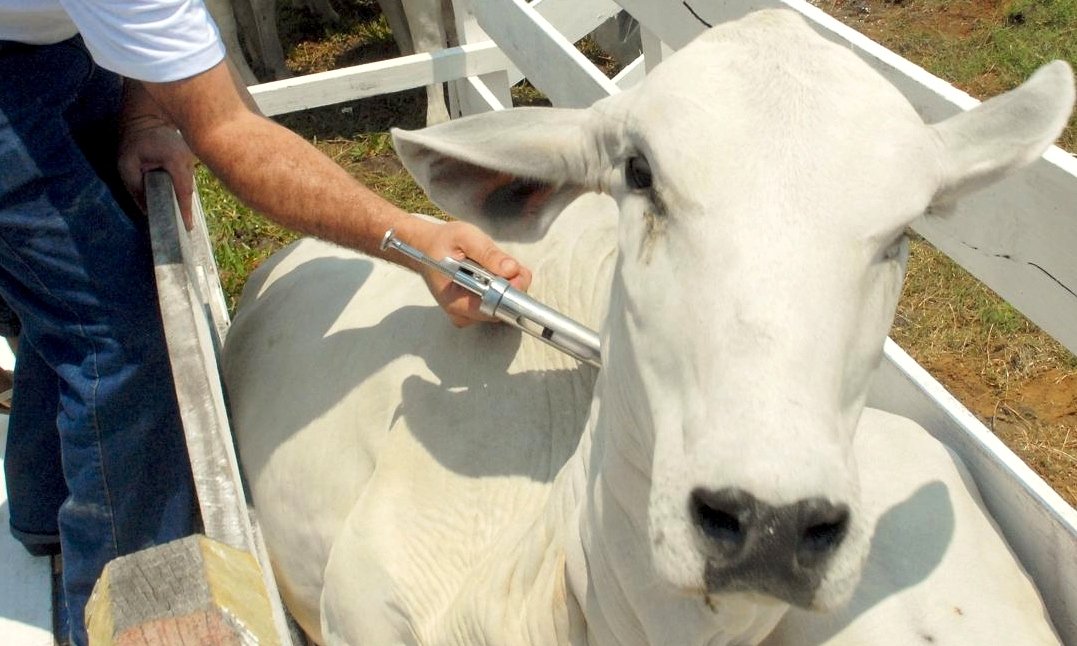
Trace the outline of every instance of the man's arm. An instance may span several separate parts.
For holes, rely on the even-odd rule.
[[[386,257],[378,246],[385,231],[394,227],[399,237],[435,258],[469,256],[488,269],[510,280],[517,288],[526,289],[530,282],[530,273],[497,247],[490,238],[474,227],[459,222],[448,225],[433,224],[402,211],[369,190],[302,138],[258,113],[245,87],[237,83],[224,61],[201,74],[177,82],[141,84],[168,121],[177,125],[191,149],[239,199],[283,226],[363,251],[370,255]],[[478,299],[430,271],[422,272],[434,296],[457,325],[487,318],[478,313]],[[398,263],[399,257],[387,258]]]

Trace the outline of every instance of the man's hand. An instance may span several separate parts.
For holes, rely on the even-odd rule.
[[[164,115],[151,97],[139,83],[127,80],[125,88],[124,109],[121,118],[120,137],[117,162],[120,176],[126,187],[142,209],[146,209],[143,178],[145,172],[156,169],[164,169],[171,176],[185,227],[189,230],[193,228],[192,201],[194,186],[193,174],[196,159],[178,131]]]
[[[425,222],[415,218],[421,225],[408,228],[405,240],[437,261],[449,256],[461,261],[464,257],[472,259],[490,272],[509,280],[513,287],[525,292],[531,283],[531,272],[499,248],[492,239],[475,226],[462,222],[438,223]],[[428,287],[438,303],[445,311],[454,325],[464,327],[474,323],[495,320],[480,313],[479,309],[480,299],[433,269],[423,268],[421,272]]]

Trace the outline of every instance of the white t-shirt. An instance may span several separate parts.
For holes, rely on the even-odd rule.
[[[145,81],[164,82],[187,78],[202,72],[219,63],[226,53],[217,28],[202,0],[0,0],[0,39],[31,44],[49,44],[59,42],[80,33],[96,63],[123,76]]]

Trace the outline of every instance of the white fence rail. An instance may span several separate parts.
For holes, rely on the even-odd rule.
[[[269,115],[440,82],[456,80],[457,114],[498,108],[506,104],[506,84],[525,76],[558,106],[584,106],[631,85],[656,63],[713,24],[737,18],[759,8],[784,7],[800,12],[822,35],[854,51],[903,92],[928,122],[938,121],[976,105],[976,100],[849,28],[804,0],[689,0],[684,2],[641,0],[545,0],[453,0],[459,12],[475,18],[458,48],[257,86],[251,92]],[[1077,196],[1077,159],[1054,147],[1027,170],[965,200],[952,217],[919,220],[914,228],[1071,350],[1077,352]],[[986,502],[1024,564],[1036,580],[1065,643],[1077,644],[1077,513],[899,348],[888,342],[885,361],[876,378],[872,404],[916,419],[961,455],[976,478]],[[621,6],[641,22],[645,55],[610,81],[571,45]],[[471,39],[487,33],[494,42]]]
[[[461,46],[432,53],[424,53],[256,85],[249,89],[260,109],[268,116],[308,109],[461,79],[504,70],[509,62],[493,42]]]
[[[472,0],[474,10],[479,23],[531,82],[546,94],[554,105],[566,107],[585,107],[604,97],[619,92],[619,88],[599,70],[563,35],[546,19],[523,0]]]

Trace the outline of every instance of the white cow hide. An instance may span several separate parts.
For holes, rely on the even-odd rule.
[[[601,332],[604,368],[596,372],[502,325],[454,330],[414,274],[321,242],[302,241],[263,265],[248,284],[224,351],[224,368],[243,462],[283,595],[305,630],[321,642],[339,644],[758,644],[792,607],[855,617],[816,625],[811,614],[795,614],[773,639],[873,627],[869,643],[907,643],[911,633],[976,644],[971,619],[1030,644],[1054,640],[1036,593],[985,515],[963,470],[920,430],[863,408],[870,376],[879,362],[905,271],[905,226],[929,209],[940,218],[955,198],[1036,158],[1058,136],[1073,105],[1073,76],[1066,63],[1049,64],[1019,89],[938,125],[925,126],[905,98],[852,53],[825,40],[791,12],[765,11],[708,31],[657,67],[639,86],[584,110],[518,109],[453,121],[420,131],[393,133],[400,158],[438,205],[479,224],[534,270],[533,295]],[[956,588],[996,577],[971,595]],[[969,623],[949,621],[953,606],[967,613]],[[963,579],[957,572],[972,562],[980,571]]]

